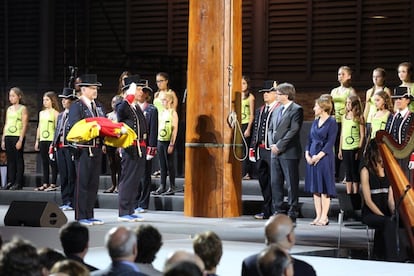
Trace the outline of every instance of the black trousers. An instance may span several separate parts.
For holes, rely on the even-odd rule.
[[[264,199],[263,208],[264,217],[268,217],[272,215],[272,198],[271,181],[270,170],[271,166],[270,161],[271,151],[263,148],[258,148],[258,155],[261,158],[256,161],[256,170],[258,179],[262,194]]]
[[[19,150],[16,149],[16,144],[19,140],[19,136],[5,136],[5,144],[7,159],[7,176],[8,180],[7,182],[13,185],[23,186],[24,182],[24,160],[23,156],[25,141],[25,137],[23,140],[21,149]]]
[[[49,183],[56,184],[57,182],[57,177],[58,169],[57,165],[55,161],[50,160],[49,155],[49,149],[51,142],[49,141],[40,141],[39,143],[39,147],[42,166],[42,173],[43,171],[42,178],[43,184],[51,184]],[[49,178],[50,171],[49,166],[50,166],[52,175],[51,182]]]
[[[396,225],[395,221],[388,216],[381,216],[374,214],[370,212],[363,212],[362,221],[370,227],[375,228],[374,245],[374,253],[377,258],[381,260],[394,261],[399,260],[397,249],[396,229]]]
[[[145,147],[140,147],[143,154],[140,158],[136,153],[132,154],[122,149],[121,172],[121,176],[118,189],[119,207],[119,216],[130,215],[135,212],[135,207],[137,195],[141,193],[140,188],[140,181],[144,175],[146,158],[145,155]]]
[[[74,202],[74,193],[76,177],[75,163],[72,157],[71,150],[66,147],[58,148],[56,152],[56,162],[58,166],[60,180],[62,203],[65,205],[73,206]]]
[[[106,154],[109,161],[109,164],[111,173],[111,177],[112,185],[115,187],[119,186],[118,185],[121,173],[121,158],[117,149],[117,148],[109,146],[106,146]]]
[[[161,174],[160,179],[160,185],[163,187],[167,186],[166,185],[166,180],[167,174],[168,172],[170,183],[170,187],[175,188],[175,172],[174,151],[172,154],[168,154],[167,150],[170,143],[169,141],[158,141],[157,148],[159,158],[160,162],[160,170]]]
[[[140,187],[139,192],[140,190],[140,192],[137,197],[137,202],[136,207],[140,207],[144,209],[148,209],[149,205],[151,188],[151,182],[152,164],[152,160],[146,160],[145,165],[145,170],[144,175],[139,183]]]
[[[75,190],[75,220],[94,218],[94,208],[97,196],[99,185],[99,179],[101,170],[102,154],[101,148],[91,148],[91,151],[87,148],[78,149],[78,157],[75,162],[77,175]]]

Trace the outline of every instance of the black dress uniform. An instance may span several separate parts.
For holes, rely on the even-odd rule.
[[[254,126],[252,138],[250,148],[255,150],[256,168],[259,183],[264,200],[263,207],[263,218],[267,218],[272,215],[272,193],[271,188],[270,173],[271,155],[270,146],[267,140],[267,134],[271,116],[273,111],[278,104],[275,102],[268,105],[264,105],[257,109],[256,108],[255,115]]]
[[[149,152],[154,156],[157,147],[158,125],[158,112],[155,106],[149,103],[145,103],[142,108],[143,113],[146,119],[148,133],[146,142]],[[137,198],[138,199],[137,206],[143,209],[148,209],[150,199],[151,183],[152,163],[152,159],[146,158],[145,172],[143,177],[140,183],[140,193]]]
[[[94,219],[94,214],[93,210],[95,205],[99,184],[99,179],[101,170],[102,156],[102,142],[100,138],[96,138],[84,143],[78,143],[73,145],[73,151],[77,176],[76,180],[74,197],[75,205],[75,219],[83,222],[84,221],[89,224],[101,224],[101,222]],[[80,120],[91,117],[105,117],[105,111],[99,102],[92,101],[90,104],[87,99],[82,96],[80,99],[72,103],[69,112],[67,129],[69,130]],[[84,85],[97,85],[93,83],[87,83]],[[86,76],[81,78],[85,83]]]
[[[147,133],[146,121],[144,115],[139,107],[137,107],[133,104],[129,104],[125,99],[117,107],[118,121],[125,123],[135,131],[138,137],[136,142],[132,146],[122,149],[121,172],[121,177],[119,183],[119,216],[132,215],[135,211],[135,201],[138,194],[140,193],[139,188],[139,181],[144,176],[146,156],[146,143],[145,141]]]

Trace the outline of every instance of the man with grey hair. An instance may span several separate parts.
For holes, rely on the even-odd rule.
[[[137,254],[137,241],[135,233],[130,229],[123,226],[111,228],[107,234],[105,238],[105,242],[107,249],[112,261],[111,265],[107,268],[103,270],[99,270],[91,273],[91,275],[96,276],[96,275],[101,276],[129,275],[146,275],[141,273],[137,267],[134,263],[135,258]]]
[[[294,245],[296,240],[294,230],[295,227],[292,221],[287,215],[283,214],[278,214],[269,218],[265,225],[265,238],[267,246],[271,245],[275,245],[284,250],[288,253]],[[258,270],[257,261],[260,254],[254,254],[244,259],[242,263],[242,276],[257,276],[261,275]],[[292,258],[293,262],[294,275],[314,276],[316,273],[311,265],[299,259]]]
[[[303,154],[300,141],[300,132],[303,122],[303,108],[294,102],[296,92],[294,86],[289,83],[282,83],[276,87],[277,100],[280,104],[278,108],[273,112],[268,132],[268,138],[271,150],[271,179],[272,201],[272,212],[276,214],[285,212],[283,208],[284,186],[285,180],[288,190],[288,215],[295,223],[298,213],[298,200],[299,178],[299,162]]]

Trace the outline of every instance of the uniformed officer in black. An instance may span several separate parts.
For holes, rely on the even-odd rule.
[[[270,173],[271,155],[270,146],[268,142],[267,135],[270,120],[273,110],[277,107],[278,103],[276,102],[275,81],[266,81],[263,89],[259,90],[260,93],[263,93],[264,105],[256,109],[253,129],[253,133],[249,153],[249,157],[251,161],[256,162],[256,167],[258,179],[264,200],[263,207],[263,212],[255,215],[255,219],[268,219],[272,214],[272,195],[270,177]]]
[[[149,103],[149,100],[151,96],[152,90],[148,85],[144,86],[136,99],[136,103],[141,109],[146,119],[147,127],[147,141],[146,139],[147,150],[145,170],[144,176],[140,182],[140,194],[138,194],[136,208],[136,212],[141,213],[146,212],[149,206],[151,187],[152,159],[156,155],[157,149],[158,127],[158,113],[157,109],[154,105]],[[144,83],[142,80],[141,82],[143,85]]]
[[[73,101],[77,99],[75,90],[71,88],[63,88],[62,95],[61,93],[58,97],[62,99],[62,105],[65,110],[58,115],[57,124],[52,146],[56,154],[56,156],[60,180],[62,203],[63,203],[59,208],[64,211],[73,210],[74,200],[74,192],[76,176],[74,161],[72,155],[72,151],[66,139],[66,129],[68,118],[69,109]]]
[[[84,143],[73,144],[75,164],[77,176],[75,187],[75,192],[74,196],[75,202],[75,219],[85,225],[90,225],[103,224],[103,221],[94,217],[94,208],[98,192],[102,158],[102,142],[100,138],[96,138]],[[88,74],[81,77],[82,81],[79,85],[81,90],[81,95],[77,101],[73,102],[70,108],[68,116],[68,131],[80,120],[91,117],[105,117],[105,113],[101,104],[95,101],[98,94],[98,88],[103,85],[98,82],[96,74]]]
[[[137,135],[137,140],[130,146],[121,150],[122,159],[121,160],[121,174],[118,191],[119,205],[119,212],[118,221],[134,222],[143,220],[142,216],[134,215],[137,195],[141,193],[139,183],[143,176],[145,171],[146,155],[147,126],[145,117],[139,106],[136,106],[135,101],[139,93],[142,93],[142,88],[146,85],[141,82],[139,75],[135,75],[124,79],[125,86],[123,88],[125,92],[124,99],[116,108],[118,118],[118,122],[126,123],[129,127],[133,129]]]

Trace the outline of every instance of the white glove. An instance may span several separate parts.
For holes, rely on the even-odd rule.
[[[413,170],[414,170],[414,151],[412,154],[411,152],[410,159],[410,160],[408,164],[408,169]]]
[[[255,151],[253,148],[250,148],[249,151],[249,160],[252,162],[256,162]]]
[[[54,149],[51,145],[49,148],[48,154],[49,152],[49,158],[51,161],[55,161],[54,150]]]
[[[154,158],[156,154],[157,150],[157,148],[153,147],[147,147],[146,156],[146,160],[148,160],[148,161]]]

